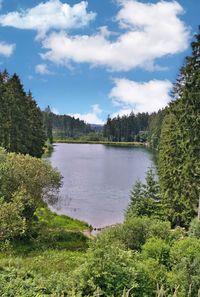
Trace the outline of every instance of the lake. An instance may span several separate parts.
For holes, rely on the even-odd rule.
[[[130,192],[134,183],[138,180],[144,181],[147,169],[153,164],[153,155],[147,149],[139,147],[117,147],[98,144],[55,144],[53,153],[49,159],[52,165],[60,171],[63,177],[63,187],[61,188],[59,201],[53,208],[58,214],[65,214],[74,218],[85,221],[92,225],[94,228],[98,228],[121,222],[123,221],[124,211],[126,209],[130,199]]]

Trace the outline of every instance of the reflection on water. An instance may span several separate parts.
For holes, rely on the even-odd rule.
[[[146,170],[153,164],[153,157],[150,152],[143,148],[113,147],[103,145],[81,144],[55,144],[54,151],[49,159],[52,165],[58,168],[64,178],[63,181],[63,187],[61,188],[59,201],[54,207],[57,213],[64,214],[87,222],[94,227],[102,227],[123,221],[123,214],[128,204],[130,191],[133,184],[139,179],[144,182]]]

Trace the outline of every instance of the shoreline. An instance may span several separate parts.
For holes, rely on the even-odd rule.
[[[74,144],[100,144],[112,146],[126,146],[131,147],[129,146],[136,147],[148,147],[148,145],[147,143],[137,142],[121,142],[103,141],[93,141],[75,140],[61,140],[55,139],[53,142],[53,144],[59,143]]]

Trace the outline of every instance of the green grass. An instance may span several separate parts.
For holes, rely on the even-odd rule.
[[[36,215],[39,221],[39,223],[45,224],[49,229],[61,229],[64,231],[83,231],[87,229],[89,229],[89,225],[87,223],[74,219],[64,215],[58,215],[55,213],[46,208],[40,208],[36,211]]]
[[[60,216],[52,212],[46,208],[39,208],[36,213],[37,218],[36,225],[37,235],[33,236],[28,239],[20,240],[12,242],[1,243],[0,248],[0,296],[5,297],[27,297],[62,296],[66,296],[69,286],[69,279],[73,271],[84,261],[85,253],[88,247],[89,239],[83,235],[82,231],[90,228],[86,223],[68,217],[64,215]]]
[[[84,252],[79,252],[51,250],[46,250],[48,251],[33,252],[26,256],[22,256],[6,255],[0,253],[0,268],[5,267],[12,267],[18,269],[23,269],[35,273],[39,273],[43,275],[43,276],[47,276],[52,273],[61,272],[69,274],[71,270],[74,270],[80,263],[84,257]]]
[[[11,246],[12,254],[17,255],[27,255],[30,253],[35,252],[37,253],[41,251],[42,252],[46,250],[56,250],[81,251],[85,251],[88,247],[88,239],[83,233],[83,231],[90,229],[87,223],[76,220],[64,215],[57,215],[56,213],[52,212],[46,207],[44,208],[39,208],[36,212],[36,220],[33,235],[28,239],[22,239],[11,242]]]
[[[36,253],[32,253],[27,256],[21,257],[7,256],[0,254],[0,296],[5,297],[31,297],[58,296],[62,296],[67,293],[69,286],[69,278],[71,274],[84,260],[84,252],[55,251],[47,251]]]
[[[54,251],[52,250],[60,251],[86,251],[88,247],[89,239],[80,232],[76,232],[68,231],[57,230],[41,229],[40,233],[36,238],[32,238],[28,240],[21,240],[11,243],[10,250],[10,254],[17,256],[27,256],[30,254],[36,253],[37,254],[44,251]]]

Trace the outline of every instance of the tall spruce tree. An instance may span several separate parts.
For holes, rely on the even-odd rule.
[[[171,221],[173,225],[188,226],[190,221],[197,213],[200,189],[200,34],[195,35],[195,41],[191,44],[192,48],[192,55],[186,58],[184,65],[181,69],[177,82],[175,85],[173,93],[176,100],[171,103],[164,120],[161,135],[159,159],[160,175],[160,183],[163,200],[163,205],[166,211],[166,215]]]
[[[15,74],[9,78],[7,71],[0,73],[0,142],[0,146],[3,146],[7,151],[20,153],[25,154],[29,154],[33,156],[39,157],[42,155],[43,151],[45,137],[43,127],[42,114],[35,101],[34,101],[30,92],[28,94],[24,91],[23,86],[21,82],[19,77]]]

